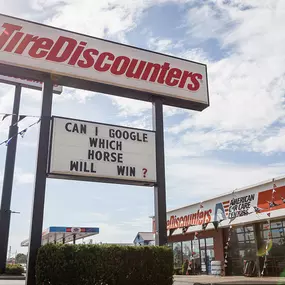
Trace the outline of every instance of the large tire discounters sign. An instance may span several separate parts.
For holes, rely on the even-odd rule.
[[[111,42],[27,21],[6,16],[0,14],[0,63],[26,68],[69,77],[102,83],[113,86],[155,94],[168,98],[173,98],[200,104],[199,110],[206,108],[209,104],[206,65],[185,60],[153,52]]]

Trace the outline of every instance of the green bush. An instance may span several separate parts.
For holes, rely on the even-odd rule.
[[[187,260],[185,260],[182,265],[182,275],[186,275],[188,269],[189,263],[189,261]]]
[[[94,245],[61,245],[49,244],[40,248],[38,253],[36,267],[36,276],[38,285],[46,284],[55,285],[136,285],[173,285],[173,257],[172,250],[167,247],[149,247]]]
[[[182,275],[182,269],[180,268],[175,268],[174,271],[174,275]]]
[[[24,269],[21,265],[17,264],[8,264],[6,267],[5,274],[10,275],[22,275],[24,273]]]

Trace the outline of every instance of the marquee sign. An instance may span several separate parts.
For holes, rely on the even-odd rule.
[[[159,95],[165,99],[164,104],[175,105],[171,99],[175,99],[180,107],[193,109],[201,111],[209,105],[206,65],[178,58],[104,40],[19,19],[6,16],[0,14],[0,63],[27,68],[52,74],[101,83],[130,90],[134,90],[144,92],[146,101],[150,94]],[[190,106],[187,102],[196,104]],[[122,93],[120,96],[127,96]]]
[[[16,77],[1,75],[0,76],[0,82],[5,83],[12,84],[14,85],[19,84],[24,87],[37,90],[42,90],[43,82]],[[57,94],[61,94],[63,89],[62,86],[56,85],[54,85],[53,90],[54,93]]]
[[[151,131],[129,128],[104,124],[58,117],[53,117],[52,124],[50,159],[48,176],[58,178],[63,178],[99,181],[104,178],[104,182],[111,182],[115,179],[117,183],[134,184],[139,184],[152,186],[156,181],[155,142],[155,133]]]

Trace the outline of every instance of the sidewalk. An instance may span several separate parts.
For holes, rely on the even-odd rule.
[[[265,277],[261,278],[255,277],[231,276],[224,277],[209,275],[186,276],[177,275],[178,276],[174,276],[175,283],[174,284],[180,285],[184,285],[188,284],[191,285],[198,284],[208,284],[206,285],[215,284],[224,284],[222,285],[231,284],[268,284],[285,285],[285,277],[277,278],[279,277]]]
[[[20,276],[18,275],[7,275],[3,274],[5,275],[0,275],[0,280],[25,280],[25,275]]]
[[[174,276],[174,285],[199,285],[201,284],[210,285],[222,284],[220,285],[235,284],[247,284],[252,285],[256,284],[279,285],[285,285],[285,278],[268,277],[260,278],[249,278],[240,276],[240,277],[235,276],[231,277],[221,277],[208,275],[202,276],[183,276]],[[0,277],[0,285],[24,285],[25,281],[23,280],[15,280],[11,275],[11,279],[9,278],[5,279]]]

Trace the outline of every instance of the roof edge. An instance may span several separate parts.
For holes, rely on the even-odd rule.
[[[239,188],[236,188],[235,190],[227,192],[221,195],[214,196],[211,198],[203,201],[195,202],[195,203],[180,207],[172,209],[167,211],[167,213],[170,213],[179,210],[187,208],[191,206],[200,205],[200,202],[206,202],[211,201],[218,198],[221,198],[234,192],[240,192],[254,188],[262,185],[267,184],[274,181],[279,181],[283,179],[285,179],[285,176],[280,176],[278,177],[266,180],[263,181],[258,183],[252,184],[251,185]],[[153,217],[155,217],[154,215]]]

